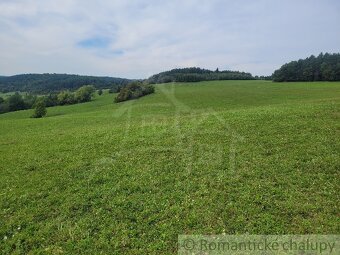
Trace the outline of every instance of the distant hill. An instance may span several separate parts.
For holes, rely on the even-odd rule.
[[[9,92],[17,91],[46,94],[47,93],[59,92],[63,90],[75,90],[85,85],[93,85],[98,89],[110,88],[116,90],[132,81],[132,80],[122,78],[106,77],[87,76],[63,74],[19,74],[21,75],[7,76],[0,76],[0,92],[4,93]],[[157,74],[152,76],[146,80],[146,83],[153,84],[157,83],[178,82],[192,82],[216,80],[251,80],[255,79],[250,73],[235,71],[228,71],[230,70],[221,71],[217,70],[215,71],[194,67],[190,68],[175,69]]]
[[[308,58],[290,62],[284,65],[279,69],[274,72],[272,76],[273,80],[277,82],[292,81],[340,81],[340,53],[332,54],[327,53],[323,54],[322,53],[316,57],[312,55]]]
[[[130,80],[121,78],[107,77],[83,76],[79,75],[59,74],[20,74],[22,75],[8,76],[0,76],[0,92],[21,91],[36,93],[45,93],[58,92],[64,90],[75,90],[84,85],[94,85],[96,88],[101,89],[108,88],[117,89],[122,86],[127,84]]]
[[[236,71],[231,71],[227,70],[223,71],[219,71],[218,69],[215,71],[208,70],[195,67],[189,68],[175,69],[168,71],[159,73],[150,77],[147,82],[152,84],[157,83],[180,82],[197,82],[201,81],[222,80],[249,80],[256,79],[249,73],[242,72]]]

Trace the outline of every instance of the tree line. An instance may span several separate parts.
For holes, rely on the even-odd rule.
[[[94,95],[95,91],[95,87],[91,85],[87,85],[81,87],[74,92],[68,90],[57,93],[52,93],[46,96],[38,96],[30,94],[27,94],[23,96],[18,92],[4,99],[5,98],[0,97],[0,113],[4,113],[9,112],[34,108],[36,109],[39,108],[41,112],[43,112],[42,108],[60,105],[67,105],[86,102],[90,101]],[[42,117],[41,114],[36,114],[35,118],[36,117]]]
[[[201,81],[222,80],[251,80],[255,79],[250,73],[235,71],[228,71],[230,70],[221,71],[217,69],[213,71],[196,67],[190,67],[192,68],[171,69],[173,70],[162,72],[152,76],[146,80],[147,83],[152,84],[160,83],[177,82],[197,82]]]
[[[288,63],[283,65],[280,69],[276,70],[272,75],[273,81],[279,82],[290,81],[340,81],[340,53],[333,54],[325,53],[326,54],[321,53],[316,57],[313,55],[305,59],[301,59],[297,61],[292,61]]]
[[[132,81],[128,79],[109,77],[81,76],[82,75],[55,74],[21,74],[23,75],[5,76],[0,76],[0,92],[5,93],[15,91],[19,91],[32,93],[37,94],[45,94],[50,93],[59,92],[63,90],[70,90],[74,91],[84,85],[88,84],[92,84],[98,89],[111,89],[117,91],[121,87]]]

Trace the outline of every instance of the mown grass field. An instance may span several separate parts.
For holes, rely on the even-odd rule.
[[[177,234],[280,234],[307,233],[340,234],[339,212],[340,146],[340,83],[274,83],[262,81],[220,81],[197,83],[157,85],[155,94],[133,101],[113,105],[113,95],[105,93],[91,102],[77,105],[49,108],[47,118],[31,119],[32,110],[22,111],[0,115],[0,254],[160,254],[177,253]]]

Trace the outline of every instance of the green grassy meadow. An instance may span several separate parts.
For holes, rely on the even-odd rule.
[[[303,234],[307,233],[340,234],[339,210],[340,148],[340,82],[288,83],[274,83],[266,81],[215,81],[209,82],[156,85],[156,93],[136,100],[113,105],[114,95],[107,92],[88,103],[48,108],[47,117],[40,119],[31,119],[32,110],[0,114],[0,254],[177,254],[177,235],[182,234]]]

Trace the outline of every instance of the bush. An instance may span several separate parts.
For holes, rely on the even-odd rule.
[[[116,103],[133,99],[136,99],[140,97],[144,96],[148,94],[154,93],[154,87],[151,85],[147,85],[143,84],[140,82],[133,82],[122,88],[121,89],[115,100]]]
[[[25,103],[25,108],[28,109],[32,108],[35,103],[37,99],[37,96],[30,94],[26,94],[24,98],[23,99]]]
[[[68,91],[64,91],[60,92],[57,96],[59,106],[60,105],[74,104],[75,102],[74,94],[72,92]]]
[[[155,90],[154,86],[150,85],[144,85],[143,95],[151,94],[155,92]]]
[[[22,97],[19,93],[16,92],[15,94],[9,97],[7,102],[8,104],[8,110],[10,111],[14,111],[26,109],[26,106],[24,101]]]
[[[50,94],[46,97],[45,98],[45,102],[47,107],[57,106],[58,104],[58,99],[57,94]]]
[[[91,100],[93,95],[94,95],[95,90],[94,86],[90,85],[85,85],[87,86],[83,86],[73,93],[69,91],[64,91],[60,92],[57,96],[58,105],[63,105],[79,103],[87,102]]]
[[[99,96],[103,94],[103,90],[101,88],[100,90],[99,88],[98,93]]]
[[[76,91],[75,94],[75,100],[79,103],[87,102],[90,101],[95,91],[95,90],[94,86],[90,85],[85,85],[87,86],[83,86]]]
[[[33,113],[32,118],[40,118],[46,115],[47,112],[46,107],[46,103],[44,98],[38,98],[35,103],[34,106],[34,110],[35,108],[34,115]]]
[[[9,111],[8,104],[5,100],[4,102],[0,103],[0,113],[5,113]]]

